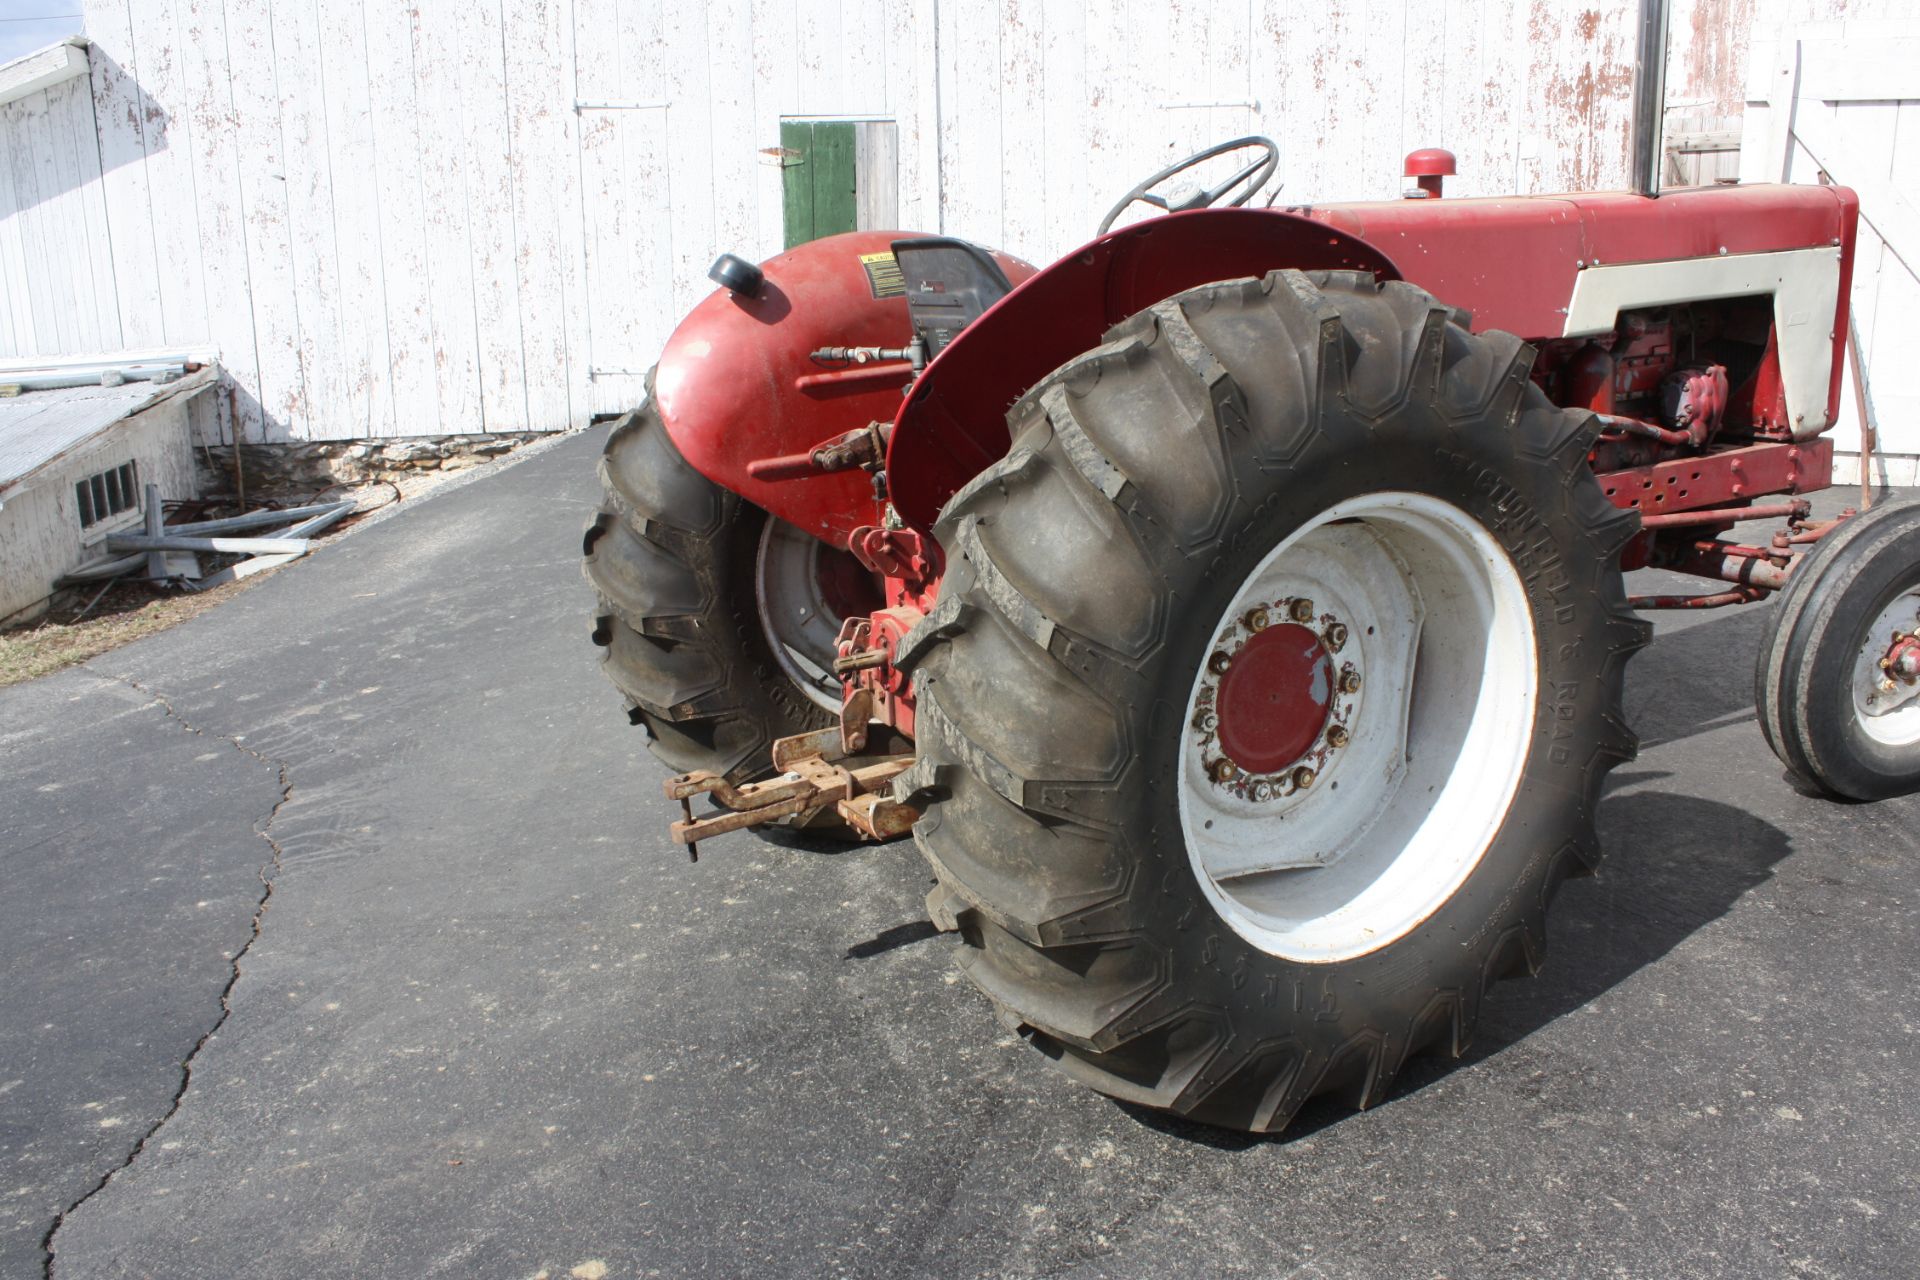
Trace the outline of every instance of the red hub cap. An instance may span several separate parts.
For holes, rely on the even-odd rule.
[[[1217,706],[1219,747],[1243,771],[1256,774],[1274,773],[1298,759],[1314,747],[1326,725],[1335,692],[1332,663],[1319,635],[1305,626],[1288,623],[1268,627],[1252,636],[1235,655],[1220,680]]]

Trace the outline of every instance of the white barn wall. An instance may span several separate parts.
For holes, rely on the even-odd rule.
[[[1822,173],[1859,191],[1862,203],[1851,292],[1852,316],[1879,428],[1875,479],[1897,485],[1920,484],[1920,370],[1909,356],[1920,336],[1920,219],[1912,212],[1920,193],[1920,14],[1895,18],[1816,23],[1787,22],[1755,40],[1746,90],[1741,176],[1746,181],[1820,181]],[[1838,420],[1833,429],[1837,479],[1855,482],[1860,474],[1860,411],[1852,377],[1843,380]],[[1773,105],[1782,49],[1799,49],[1793,139],[1781,157],[1772,154]]]
[[[70,79],[0,106],[0,286],[0,354],[109,350],[123,345],[115,294],[115,272],[107,228],[107,206],[101,183],[92,101],[85,81]]]
[[[903,227],[962,235],[1045,261],[1086,237],[1112,199],[1151,169],[1227,135],[1265,131],[1282,145],[1283,202],[1396,196],[1405,151],[1442,144],[1460,155],[1457,195],[1623,186],[1635,0],[1193,0],[1126,6],[1077,0],[418,0],[87,0],[93,79],[66,107],[90,106],[97,152],[51,183],[74,210],[54,216],[44,203],[0,220],[1,354],[202,343],[219,349],[247,440],[317,440],[564,428],[630,405],[673,321],[709,289],[703,271],[720,250],[767,257],[782,245],[779,121],[784,116],[882,118],[895,122]],[[1842,0],[1677,0],[1672,85],[1718,84],[1745,49],[1717,37],[1734,14],[1847,7]],[[90,264],[89,285],[19,287],[27,254]],[[0,113],[6,155],[41,155],[33,130]]]

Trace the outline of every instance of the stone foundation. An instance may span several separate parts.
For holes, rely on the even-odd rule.
[[[451,471],[477,466],[546,434],[529,432],[316,442],[250,443],[240,446],[244,485],[249,494],[309,493],[334,485],[398,478],[427,471]],[[214,445],[195,449],[207,493],[231,494],[234,490],[234,446]]]

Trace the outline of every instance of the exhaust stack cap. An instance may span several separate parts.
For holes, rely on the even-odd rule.
[[[709,269],[708,278],[738,296],[751,299],[757,297],[763,287],[764,273],[758,266],[734,254],[722,253]]]
[[[1456,158],[1452,152],[1439,148],[1422,148],[1409,153],[1405,158],[1403,169],[1405,176],[1416,180],[1416,186],[1404,193],[1410,198],[1441,198],[1444,178],[1456,174]]]

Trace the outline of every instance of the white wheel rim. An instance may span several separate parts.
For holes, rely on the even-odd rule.
[[[1508,555],[1475,519],[1446,502],[1410,492],[1380,492],[1345,501],[1323,512],[1275,548],[1247,578],[1215,628],[1215,642],[1192,686],[1182,736],[1179,802],[1182,829],[1196,876],[1215,909],[1243,938],[1271,954],[1302,962],[1343,961],[1385,947],[1420,925],[1459,889],[1495,839],[1517,791],[1532,737],[1537,694],[1534,628],[1523,581]],[[1215,654],[1238,657],[1253,634],[1249,617],[1261,607],[1310,620],[1325,641],[1335,680],[1313,749],[1298,762],[1269,773],[1236,770],[1226,783],[1219,780],[1228,728],[1221,717],[1249,704],[1215,705],[1224,676],[1206,665]],[[1314,771],[1304,788],[1294,780],[1300,766]]]
[[[820,556],[831,548],[784,521],[768,515],[756,555],[755,591],[763,631],[780,669],[814,704],[837,714],[842,704],[842,684],[831,670],[837,636],[843,620],[827,600],[820,581]]]
[[[1871,623],[1854,661],[1852,687],[1856,718],[1863,732],[1875,741],[1894,748],[1920,743],[1920,684],[1897,679],[1881,668],[1880,661],[1889,655],[1895,633],[1912,635],[1920,625],[1920,588],[1898,595]]]

